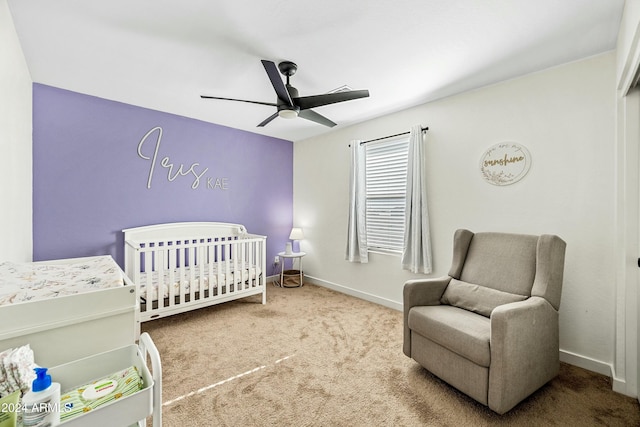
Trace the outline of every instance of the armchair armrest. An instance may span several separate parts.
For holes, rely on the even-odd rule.
[[[490,339],[491,359],[489,378],[489,386],[488,407],[500,414],[505,413],[526,397],[557,375],[559,368],[559,338],[558,313],[548,301],[540,297],[531,297],[526,300],[502,305],[495,308],[491,314],[491,335]]]
[[[416,279],[405,282],[403,289],[403,309],[404,317],[403,319],[404,329],[403,353],[411,358],[411,352],[410,331],[408,327],[408,317],[409,311],[413,306],[432,305],[440,305],[440,299],[451,279],[449,276],[439,278],[423,279]]]

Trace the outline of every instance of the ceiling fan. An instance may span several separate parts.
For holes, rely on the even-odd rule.
[[[290,85],[290,77],[296,73],[298,65],[289,61],[280,62],[277,67],[273,61],[261,60],[277,96],[276,103],[272,103],[202,95],[200,98],[236,101],[277,107],[277,111],[260,123],[257,127],[263,127],[277,117],[288,118],[300,117],[329,127],[337,126],[334,122],[310,109],[312,108],[362,98],[370,96],[368,90],[355,90],[300,97],[296,88]],[[278,69],[286,78],[286,85],[282,80],[278,73]]]

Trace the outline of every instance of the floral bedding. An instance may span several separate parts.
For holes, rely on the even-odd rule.
[[[248,280],[254,280],[262,274],[260,268],[255,266],[243,269],[241,274],[234,274],[232,270],[228,270],[230,274],[226,274],[226,268],[219,272],[217,264],[205,265],[202,270],[206,273],[200,279],[200,268],[195,268],[194,275],[195,292],[202,291],[209,288],[209,278],[211,278],[211,287],[215,288],[219,285],[230,285],[235,283],[237,285]],[[155,271],[151,274],[151,278],[147,278],[147,273],[141,273],[140,278],[140,294],[143,299],[148,299],[154,301],[158,299],[158,289],[160,281],[162,282],[162,294],[164,298],[169,297],[171,279],[169,271],[166,270],[161,273]],[[184,276],[181,276],[181,271],[177,269],[173,271],[173,283],[174,295],[186,294],[190,292],[191,288],[189,280],[191,277],[191,272],[189,267],[183,267]],[[147,285],[149,280],[151,281],[151,286],[149,290]],[[209,270],[211,266],[211,275],[209,275]]]
[[[124,286],[123,272],[109,255],[84,258],[80,258],[75,262],[63,262],[59,264],[41,263],[24,263],[0,262],[0,306],[81,293],[100,289]]]

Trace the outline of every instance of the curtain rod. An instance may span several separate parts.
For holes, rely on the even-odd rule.
[[[382,137],[365,141],[360,141],[360,145],[381,140],[398,136],[405,135],[410,133],[410,131],[406,131],[408,132],[404,132],[392,135]],[[429,128],[428,127],[425,127],[421,128],[422,132],[429,130]]]

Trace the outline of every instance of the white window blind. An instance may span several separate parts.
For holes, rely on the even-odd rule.
[[[365,147],[366,205],[366,227],[367,239],[369,248],[393,252],[402,252],[403,248],[406,189],[407,160],[408,156],[408,136],[393,139],[368,143]]]

